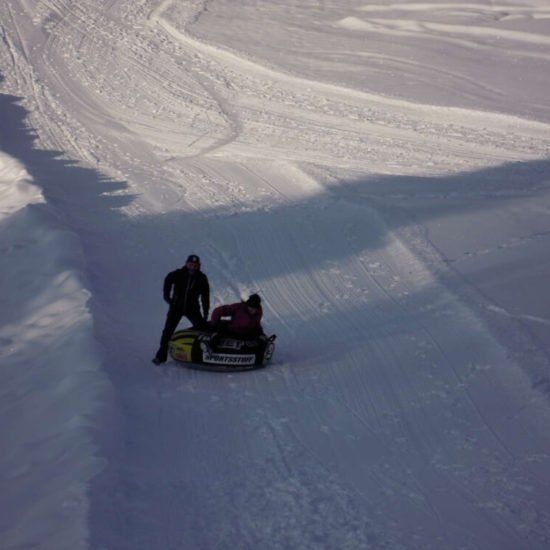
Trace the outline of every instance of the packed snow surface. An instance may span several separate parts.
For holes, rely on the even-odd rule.
[[[0,3],[0,473],[0,547],[7,550],[348,549],[546,549],[550,547],[550,98],[550,9],[547,0],[376,2],[348,0],[5,0]],[[182,264],[189,253],[199,254],[212,286],[212,307],[259,292],[264,300],[264,329],[279,336],[273,362],[268,368],[246,373],[208,373],[176,365],[152,366],[166,311],[161,292],[164,275]]]

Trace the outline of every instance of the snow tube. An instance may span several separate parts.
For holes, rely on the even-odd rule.
[[[169,342],[169,354],[176,361],[184,363],[190,367],[205,370],[226,371],[237,371],[257,369],[266,366],[273,354],[275,336],[271,336],[267,340],[253,339],[248,340],[229,337],[222,337],[217,345],[211,349],[207,343],[212,333],[191,329],[176,331]]]

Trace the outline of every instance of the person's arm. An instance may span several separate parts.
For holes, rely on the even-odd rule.
[[[208,279],[206,275],[204,275],[204,285],[203,291],[201,295],[202,306],[204,319],[207,320],[208,318],[210,307],[210,290],[209,283]]]
[[[163,286],[163,297],[165,301],[169,304],[171,303],[171,294],[174,281],[174,276],[175,272],[170,272],[165,278]]]
[[[262,326],[261,322],[263,315],[263,310],[261,309],[258,317],[257,320],[256,335],[259,336],[265,336],[265,333]]]

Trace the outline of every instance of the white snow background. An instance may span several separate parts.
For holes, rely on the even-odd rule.
[[[0,4],[0,546],[2,550],[343,549],[548,549],[550,542],[550,5],[546,0],[397,3],[386,0],[3,0]],[[279,335],[273,365],[253,372],[225,374],[195,371],[175,364],[152,366],[166,311],[160,290],[166,273],[182,265],[189,253],[199,254],[211,283],[213,307],[259,291],[265,301],[265,330]]]

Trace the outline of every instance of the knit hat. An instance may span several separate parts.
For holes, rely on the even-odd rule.
[[[252,294],[248,299],[246,302],[246,305],[253,308],[257,308],[256,309],[261,307],[261,299],[259,295],[257,294]]]
[[[193,255],[189,255],[186,261],[186,263],[189,262],[200,264],[200,260],[199,256],[192,254]]]

